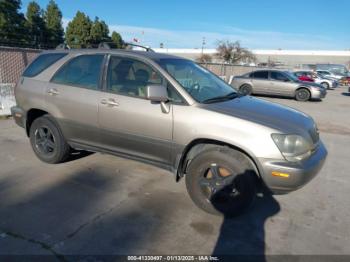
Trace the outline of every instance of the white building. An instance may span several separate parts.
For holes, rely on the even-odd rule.
[[[350,65],[350,51],[323,51],[301,50],[251,50],[256,56],[259,63],[266,63],[270,61],[282,63],[286,65],[293,66],[304,64],[329,63],[341,64]],[[159,52],[172,54],[194,60],[200,57],[202,53],[202,49],[178,49],[156,48],[154,51]],[[211,55],[214,57],[217,49],[204,49],[203,53]]]

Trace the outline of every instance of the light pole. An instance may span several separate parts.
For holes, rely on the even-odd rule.
[[[202,54],[203,56],[204,49],[205,43],[206,45],[206,41],[205,37],[203,37],[202,42]]]

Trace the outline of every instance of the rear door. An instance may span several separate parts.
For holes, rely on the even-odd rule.
[[[267,70],[262,70],[260,71],[256,71],[252,73],[251,74],[252,81],[253,85],[253,93],[256,94],[269,94],[270,82]]]
[[[99,95],[99,122],[101,129],[101,140],[104,148],[111,151],[127,156],[139,158],[155,162],[161,165],[169,165],[171,160],[172,134],[173,123],[172,108],[170,104],[170,112],[163,112],[159,103],[155,103],[146,99],[146,91],[147,85],[155,84],[158,85],[166,85],[165,79],[153,68],[145,62],[133,58],[111,55],[106,75],[104,92]]]
[[[100,80],[105,54],[88,54],[86,55],[80,55],[69,60],[66,64],[61,67],[53,77],[47,88],[47,106],[49,111],[59,123],[66,139],[83,144],[87,144],[95,146],[99,144],[98,110],[98,106],[100,91]]]

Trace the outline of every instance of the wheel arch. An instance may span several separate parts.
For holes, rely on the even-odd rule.
[[[44,115],[49,114],[47,111],[36,108],[31,108],[31,109],[27,111],[26,118],[26,124],[25,129],[26,127],[26,133],[29,138],[29,134],[30,128],[35,119],[36,119]]]
[[[262,168],[258,164],[257,160],[252,153],[247,150],[243,149],[240,147],[222,141],[211,139],[202,138],[198,138],[190,142],[185,148],[182,152],[175,170],[175,178],[177,182],[183,177],[185,176],[186,170],[191,160],[197,154],[211,147],[216,146],[225,146],[238,151],[244,154],[251,163],[255,170],[258,177],[260,179],[263,177],[261,176]]]
[[[244,86],[249,86],[253,91],[253,84],[249,82],[245,82],[241,84],[238,89],[239,89]]]
[[[297,92],[298,91],[302,89],[304,89],[308,91],[311,97],[311,94],[312,96],[310,89],[306,86],[302,86],[304,85],[300,86],[295,90],[295,96]]]

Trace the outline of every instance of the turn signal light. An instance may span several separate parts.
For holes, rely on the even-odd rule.
[[[271,173],[272,175],[273,176],[285,178],[289,178],[290,175],[286,173],[274,172]]]

